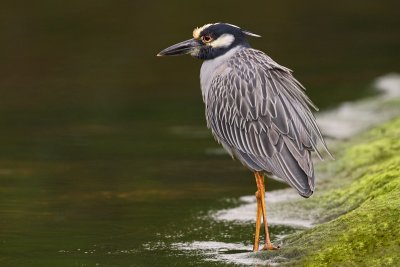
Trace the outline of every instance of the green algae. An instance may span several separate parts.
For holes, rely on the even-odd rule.
[[[308,266],[321,266],[363,264],[371,266],[381,266],[395,262],[400,262],[400,197],[400,156],[373,167],[373,171],[342,190],[338,189],[335,196],[339,195],[339,201],[335,201],[329,205],[339,204],[350,211],[327,223],[318,226],[297,236],[289,237],[286,242],[291,247],[295,246],[304,247],[305,252],[301,262]]]
[[[337,160],[329,163],[324,168],[331,171],[331,178],[324,181],[321,192],[306,202],[301,202],[303,206],[303,211],[314,212],[313,216],[320,224],[313,228],[287,236],[280,251],[257,254],[260,258],[276,259],[283,264],[299,266],[389,266],[400,265],[400,117],[392,121],[374,129],[341,146],[338,150]],[[299,205],[299,202],[293,204]]]
[[[357,138],[357,142],[344,145],[345,149],[336,162],[332,162],[332,169],[336,169],[327,185],[323,188],[326,192],[313,199],[311,205],[317,205],[324,210],[318,221],[326,221],[345,213],[358,207],[367,200],[374,197],[386,194],[385,188],[393,181],[398,181],[400,178],[400,164],[391,162],[398,160],[400,149],[400,118],[376,128]],[[329,190],[330,184],[344,185],[336,189]]]

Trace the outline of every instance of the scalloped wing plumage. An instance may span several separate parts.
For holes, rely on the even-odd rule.
[[[265,171],[273,174],[285,180],[303,196],[307,197],[311,195],[314,189],[314,171],[310,153],[314,151],[320,156],[316,146],[317,139],[321,141],[324,147],[328,151],[309,106],[315,107],[303,91],[304,87],[293,77],[290,70],[278,64],[262,52],[254,49],[246,48],[240,50],[229,59],[225,66],[228,70],[217,75],[212,79],[208,93],[206,104],[206,115],[208,125],[215,137],[231,155],[239,159],[245,166],[254,171]]]

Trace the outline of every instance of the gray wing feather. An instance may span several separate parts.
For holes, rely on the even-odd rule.
[[[307,197],[311,195],[314,189],[314,171],[310,153],[314,151],[320,156],[316,146],[317,140],[321,141],[325,150],[329,153],[309,106],[316,108],[304,92],[304,87],[291,75],[291,70],[279,65],[261,51],[250,49],[242,49],[230,58],[226,67],[230,70],[214,77],[211,83],[206,102],[206,114],[208,125],[214,136],[231,154],[239,159],[245,166],[255,171],[266,171],[284,179],[303,196]]]

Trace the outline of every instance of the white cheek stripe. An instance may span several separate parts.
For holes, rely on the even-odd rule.
[[[232,34],[223,34],[217,39],[211,42],[210,45],[214,48],[222,48],[230,46],[233,42],[234,42],[235,38]]]

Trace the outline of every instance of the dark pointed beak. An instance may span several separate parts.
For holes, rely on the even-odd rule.
[[[187,40],[171,46],[163,50],[156,55],[159,56],[173,56],[187,54],[191,53],[196,48],[201,46],[200,42],[195,39],[190,39],[188,40]]]

